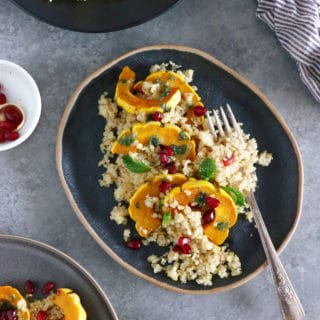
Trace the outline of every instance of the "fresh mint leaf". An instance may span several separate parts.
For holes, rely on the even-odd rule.
[[[230,194],[234,201],[236,205],[240,206],[244,206],[245,202],[245,198],[243,194],[238,190],[234,188],[230,187],[222,187],[223,190]]]
[[[204,207],[206,204],[206,200],[207,194],[204,192],[200,192],[197,198],[196,197],[196,202],[200,207]]]
[[[149,171],[152,168],[146,164],[142,162],[134,160],[131,156],[127,155],[125,155],[121,157],[125,166],[128,170],[134,173],[141,173]]]
[[[199,174],[202,179],[209,180],[213,179],[215,175],[216,171],[216,165],[214,161],[210,158],[206,158],[201,162],[199,170]]]

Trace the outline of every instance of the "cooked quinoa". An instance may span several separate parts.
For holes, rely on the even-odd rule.
[[[61,309],[54,303],[56,294],[52,292],[49,296],[43,299],[34,301],[29,304],[30,314],[30,320],[37,320],[37,316],[40,310],[41,311],[45,311],[47,315],[47,316],[46,320],[61,320],[65,317]]]
[[[175,214],[167,225],[158,228],[142,241],[145,246],[154,241],[160,246],[169,248],[162,256],[152,255],[147,259],[155,273],[164,272],[173,280],[184,282],[193,280],[202,285],[212,285],[213,277],[216,275],[222,278],[241,274],[241,263],[237,255],[229,250],[227,244],[219,246],[210,241],[203,231],[201,212],[193,209],[190,205],[182,206],[176,203],[170,203],[172,209],[178,209],[180,214]],[[243,193],[254,191],[257,184],[256,165],[269,166],[273,156],[265,151],[259,154],[256,140],[241,130],[242,138],[241,140],[234,131],[229,137],[215,141],[206,122],[194,118],[192,124],[186,116],[186,109],[192,105],[193,94],[183,94],[179,105],[167,112],[163,113],[162,124],[173,124],[177,126],[197,142],[195,160],[171,158],[178,172],[183,173],[188,179],[198,176],[200,163],[207,158],[214,160],[216,167],[215,183],[221,187],[231,186]],[[99,165],[106,168],[99,182],[102,188],[115,185],[114,197],[119,203],[111,210],[110,219],[125,226],[130,218],[126,205],[140,186],[160,174],[168,175],[168,169],[164,168],[159,161],[158,147],[151,144],[143,145],[134,140],[136,152],[130,153],[131,157],[148,165],[152,168],[147,172],[137,174],[127,170],[121,158],[112,154],[111,147],[122,130],[132,127],[136,123],[144,123],[148,120],[146,113],[130,114],[121,109],[105,92],[99,99],[99,114],[106,119],[106,124],[101,145],[101,150],[104,156]],[[180,65],[170,62],[150,67],[150,73],[170,68],[179,75],[188,83],[192,82],[193,70],[180,71]],[[192,251],[188,254],[180,254],[172,249],[174,245],[182,234],[193,238],[190,244]],[[142,84],[143,94],[151,99],[159,96],[159,85],[145,81]],[[161,199],[156,197],[147,196],[144,205],[150,208],[158,206]],[[253,220],[252,213],[247,205],[237,207],[237,214],[245,214],[249,221]],[[222,159],[233,156],[235,160],[228,166],[224,165]],[[125,229],[123,235],[125,241],[129,240],[132,233],[129,229]],[[153,218],[160,218],[158,212],[154,212]]]

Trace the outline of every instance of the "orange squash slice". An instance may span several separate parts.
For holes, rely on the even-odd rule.
[[[164,111],[164,106],[168,109],[172,109],[180,102],[181,98],[181,94],[179,89],[175,88],[171,88],[169,92],[164,96],[157,99],[147,99],[134,95],[132,91],[136,77],[135,72],[125,65],[120,75],[116,88],[115,97],[116,103],[129,113],[134,114],[138,112],[153,113],[157,111],[162,112]]]
[[[211,241],[217,245],[222,244],[229,235],[229,229],[237,222],[237,213],[234,201],[228,193],[221,189],[217,189],[214,185],[207,181],[203,180],[191,180],[173,189],[165,198],[163,211],[170,211],[170,201],[175,200],[181,205],[184,206],[195,203],[201,192],[219,199],[220,204],[215,210],[215,218],[213,222],[203,226],[204,232]]]
[[[183,132],[183,139],[181,139],[181,129],[177,126],[168,124],[163,126],[158,122],[151,121],[151,122],[145,124],[141,123],[134,125],[132,129],[126,129],[122,131],[116,141],[113,145],[111,151],[115,154],[129,154],[129,152],[134,152],[137,150],[136,146],[132,143],[128,145],[128,143],[123,143],[125,138],[133,137],[133,139],[137,139],[138,142],[144,145],[149,144],[152,138],[156,138],[161,145],[168,146],[185,147],[185,152],[182,154],[177,154],[176,157],[179,158],[187,158],[191,160],[195,160],[196,153],[195,149],[196,147],[195,142],[191,140],[189,135]]]
[[[160,186],[163,181],[166,180],[170,181],[173,185],[180,185],[187,181],[187,178],[183,174],[179,174],[167,175],[159,175],[155,177],[150,181],[140,186],[133,196],[130,199],[128,211],[131,218],[136,223],[135,227],[137,231],[141,237],[146,237],[152,232],[158,228],[161,224],[161,220],[157,218],[152,217],[155,210],[147,206],[145,202],[147,196],[152,197],[159,197],[160,193]]]
[[[27,302],[18,290],[10,286],[0,286],[0,301],[8,301],[17,311],[18,319],[30,320],[30,312],[27,306]]]

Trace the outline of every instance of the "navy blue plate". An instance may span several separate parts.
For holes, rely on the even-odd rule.
[[[194,82],[205,105],[215,107],[229,103],[232,107],[238,120],[243,123],[245,131],[255,137],[261,150],[267,150],[273,154],[274,159],[270,167],[258,169],[258,188],[256,192],[257,200],[274,244],[280,252],[288,242],[296,227],[300,214],[302,198],[302,183],[303,177],[302,162],[298,147],[288,127],[275,108],[260,91],[245,79],[206,53],[190,48],[175,46],[153,46],[138,49],[119,58],[102,67],[82,82],[70,100],[61,122],[57,142],[57,165],[62,184],[69,200],[78,217],[89,232],[107,253],[123,266],[135,274],[157,285],[180,292],[206,293],[226,290],[240,285],[257,275],[265,266],[266,259],[256,230],[252,224],[240,219],[231,231],[228,241],[232,250],[238,254],[242,262],[243,272],[240,276],[223,279],[217,278],[211,287],[203,287],[193,282],[182,284],[171,280],[161,273],[155,275],[146,260],[148,255],[160,252],[157,247],[146,247],[137,252],[125,249],[122,238],[123,227],[118,226],[107,217],[114,204],[113,189],[100,188],[98,181],[103,171],[97,164],[102,157],[99,147],[101,141],[105,123],[104,118],[97,116],[97,102],[102,92],[114,93],[115,87],[119,74],[124,66],[128,65],[137,72],[137,79],[142,79],[146,76],[151,65],[171,60],[187,68],[195,69]]]
[[[70,288],[80,296],[81,302],[87,313],[88,319],[95,319],[116,320],[118,319],[108,298],[92,277],[80,265],[63,253],[45,244],[29,239],[17,236],[9,235],[0,235],[0,250],[1,254],[0,273],[0,285],[9,285],[18,288],[23,293],[24,284],[27,279],[31,279],[36,285],[39,292],[42,285],[49,281],[54,281],[57,287]],[[37,294],[39,298],[42,296]]]
[[[84,1],[70,0],[54,0],[50,3],[49,0],[10,0],[34,16],[48,23],[59,27],[76,31],[87,32],[108,32],[123,29],[137,25],[156,17],[180,1],[181,0],[88,0]]]

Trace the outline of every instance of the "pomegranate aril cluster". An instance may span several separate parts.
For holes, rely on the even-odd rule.
[[[0,91],[0,143],[2,143],[8,141],[13,141],[19,138],[20,134],[16,130],[19,125],[23,120],[23,116],[21,112],[18,108],[13,105],[7,105],[1,108],[1,105],[5,104],[7,101],[6,96],[2,93]],[[0,89],[1,91],[1,87],[0,85]]]
[[[178,243],[175,245],[174,246],[172,250],[175,252],[182,254],[190,254],[192,253],[192,249],[190,245],[191,241],[191,238],[186,236],[182,236],[178,239]]]
[[[18,320],[18,316],[16,310],[12,309],[4,311],[2,311],[0,313],[0,320]]]

